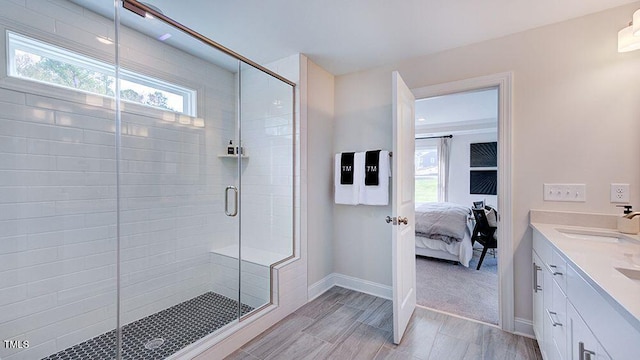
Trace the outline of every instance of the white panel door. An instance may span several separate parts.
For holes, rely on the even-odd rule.
[[[415,183],[414,176],[415,128],[415,98],[398,73],[393,71],[392,80],[393,145],[392,168],[392,214],[393,218],[392,243],[393,301],[394,343],[398,344],[401,340],[416,305],[415,223],[414,192]]]

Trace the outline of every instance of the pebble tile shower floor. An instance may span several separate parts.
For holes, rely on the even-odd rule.
[[[237,319],[238,311],[238,302],[213,292],[209,292],[124,326],[123,333],[122,359],[141,360],[151,360],[164,359],[190,344]],[[115,330],[108,332],[42,359],[46,360],[115,359]],[[155,339],[163,339],[162,345],[156,348],[144,345]],[[246,314],[254,309],[242,303],[242,315]]]

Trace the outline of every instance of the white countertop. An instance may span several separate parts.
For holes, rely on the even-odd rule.
[[[640,236],[623,234],[612,229],[596,228],[532,222],[530,226],[541,233],[573,266],[584,279],[595,289],[635,327],[640,330],[640,280],[631,280],[614,268],[622,268],[640,270]],[[622,237],[623,241],[619,243],[605,242],[571,238],[557,229],[562,229],[593,232],[603,236]]]

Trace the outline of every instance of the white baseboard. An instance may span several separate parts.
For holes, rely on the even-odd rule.
[[[531,320],[524,319],[516,317],[515,320],[514,333],[520,335],[525,336],[531,338],[535,338],[534,332],[533,329],[533,324]]]
[[[324,278],[309,286],[308,289],[308,302],[310,302],[328,290],[335,285],[335,281],[334,276],[337,274],[333,273],[328,275]]]
[[[333,273],[308,287],[308,301],[311,301],[325,292],[334,286],[339,286],[353,290],[365,293],[386,299],[392,299],[392,287],[385,285],[337,273]]]

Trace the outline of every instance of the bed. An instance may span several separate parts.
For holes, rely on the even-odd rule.
[[[416,254],[418,255],[460,262],[463,266],[468,267],[473,254],[473,249],[471,241],[471,231],[468,220],[471,213],[470,208],[452,203],[442,202],[440,203],[429,203],[423,204],[417,207],[415,216],[416,226]]]

